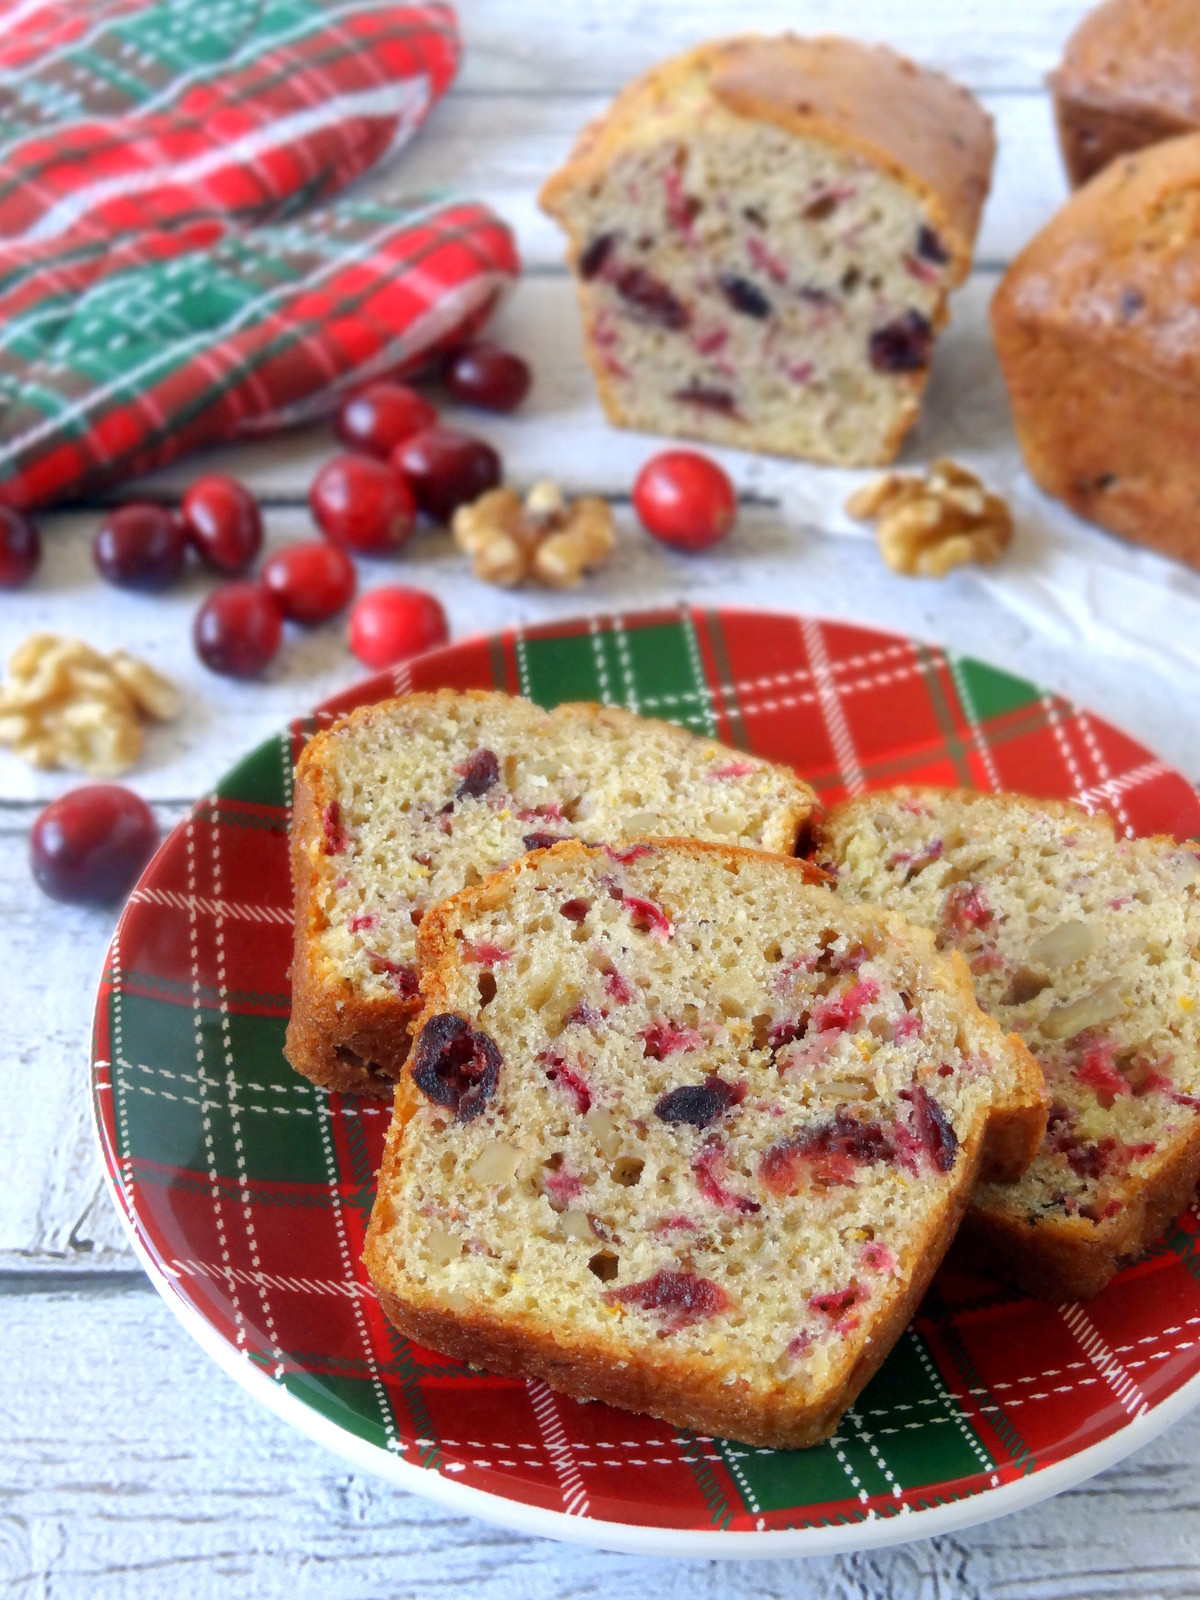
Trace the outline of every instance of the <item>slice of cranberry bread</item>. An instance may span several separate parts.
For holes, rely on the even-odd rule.
[[[610,420],[625,426],[845,465],[889,462],[916,417],[947,295],[967,274],[995,151],[991,121],[968,91],[888,50],[845,39],[784,37],[714,41],[657,67],[625,89],[606,114],[585,129],[567,163],[544,186],[540,202],[565,228],[578,285],[588,358]]]
[[[940,948],[958,949],[969,962],[980,1004],[1026,1041],[1042,1068],[1053,1101],[1045,1142],[1028,1172],[1014,1185],[983,1184],[977,1191],[959,1242],[981,1265],[994,1266],[1036,1295],[1073,1299],[1098,1293],[1122,1263],[1138,1255],[1187,1204],[1200,1172],[1200,847],[1166,838],[1117,839],[1108,815],[1087,816],[1078,807],[1004,795],[902,789],[849,801],[833,811],[817,835],[815,858],[835,873],[842,898],[884,905],[933,930]]]
[[[638,835],[685,834],[790,854],[815,803],[812,791],[789,770],[661,722],[592,704],[565,704],[550,712],[503,693],[442,691],[408,696],[359,709],[310,741],[297,764],[292,833],[296,916],[287,1058],[299,1072],[327,1088],[390,1097],[409,1047],[408,1024],[420,1010],[415,962],[417,926],[428,907],[532,849],[572,836],[610,842]]]
[[[888,913],[841,904],[806,863],[725,846],[677,840],[595,849],[573,842],[531,856],[431,911],[419,932],[424,1008],[399,1090],[364,1257],[389,1318],[420,1343],[500,1372],[534,1375],[565,1392],[651,1413],[671,1423],[778,1447],[806,1446],[828,1435],[904,1327],[954,1232],[980,1165],[1013,1176],[1033,1154],[1045,1124],[1044,1090],[1031,1056],[977,1009],[962,962],[936,955],[929,935]]]

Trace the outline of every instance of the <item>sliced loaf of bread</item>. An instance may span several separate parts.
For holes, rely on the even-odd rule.
[[[1079,807],[1005,795],[901,789],[855,799],[835,808],[818,833],[815,858],[835,873],[843,899],[883,905],[932,930],[940,947],[959,950],[969,963],[980,1004],[1024,1039],[1042,1067],[1053,1104],[1043,1148],[1022,1179],[1014,1185],[984,1184],[978,1189],[959,1243],[979,1265],[993,1266],[1038,1296],[1073,1299],[1097,1293],[1123,1263],[1137,1256],[1187,1204],[1200,1172],[1200,847],[1166,838],[1117,839],[1108,815],[1087,816]]]
[[[565,704],[550,712],[504,693],[441,691],[408,696],[361,708],[309,741],[297,765],[292,831],[296,932],[287,1056],[298,1072],[331,1089],[390,1097],[409,1047],[408,1024],[419,1010],[416,963],[417,926],[428,907],[532,849],[574,836],[605,843],[639,835],[684,834],[790,854],[815,803],[813,793],[792,771],[664,723],[593,704]]]
[[[826,1437],[902,1331],[951,1238],[979,1170],[1013,1178],[1036,1150],[1047,1116],[1040,1075],[1027,1051],[977,1009],[962,961],[937,955],[930,936],[889,913],[843,904],[803,861],[679,839],[597,849],[571,842],[534,855],[432,910],[419,931],[424,1008],[400,1085],[364,1257],[389,1318],[418,1342],[498,1372],[534,1375],[559,1389],[765,1446],[804,1446]]]

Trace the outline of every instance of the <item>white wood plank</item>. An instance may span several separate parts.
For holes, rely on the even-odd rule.
[[[581,126],[606,108],[609,96],[566,93],[557,88],[535,95],[452,93],[434,114],[429,127],[384,173],[372,180],[369,191],[383,198],[429,189],[465,192],[491,205],[514,228],[526,270],[560,270],[563,259],[563,238],[558,228],[537,206],[536,197],[543,180],[564,161]],[[1040,91],[982,96],[983,104],[995,120],[999,148],[993,184],[977,245],[977,259],[993,265],[1008,261],[1061,202],[1066,192],[1048,95]]]
[[[8,1380],[0,1393],[5,1449],[0,1485],[0,1590],[17,1600],[195,1600],[232,1594],[329,1600],[367,1596],[470,1595],[473,1600],[620,1600],[650,1592],[664,1600],[935,1600],[1064,1600],[1070,1596],[1183,1597],[1197,1594],[1195,1555],[1200,1528],[1194,1461],[1200,1449],[1200,1419],[1191,1419],[1091,1485],[1019,1515],[948,1537],[866,1555],[764,1563],[654,1560],[595,1552],[520,1536],[450,1512],[349,1469],[266,1413],[209,1362],[152,1293],[122,1287],[103,1293],[78,1288],[2,1298],[0,1353]]]
[[[627,0],[620,4],[568,6],[551,0],[467,0],[459,8],[467,51],[459,83],[463,89],[505,89],[535,92],[547,86],[611,94],[636,73],[707,38],[748,31],[814,33],[833,32],[888,43],[921,62],[954,74],[973,88],[1036,88],[1059,58],[1063,42],[1087,7],[1086,0],[1045,0],[1002,7],[989,0],[846,0],[833,7],[821,0],[761,0],[750,10],[719,0],[696,0],[684,7],[667,0]]]

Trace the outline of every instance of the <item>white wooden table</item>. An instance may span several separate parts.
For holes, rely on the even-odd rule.
[[[761,0],[751,15],[731,0],[620,0],[575,8],[558,0],[460,0],[467,49],[464,73],[416,143],[375,185],[381,193],[442,184],[489,200],[516,226],[527,270],[494,330],[533,361],[537,388],[517,418],[468,423],[495,440],[517,485],[541,476],[614,498],[624,535],[612,567],[577,594],[507,593],[476,584],[445,537],[423,533],[400,561],[363,566],[363,582],[415,581],[441,596],[457,634],[580,611],[688,600],[801,608],[916,633],[1036,678],[1127,727],[1194,779],[1200,778],[1200,578],[1085,527],[1039,495],[1021,472],[984,313],[999,271],[1065,193],[1042,80],[1083,7],[1078,0],[841,0]],[[101,1186],[85,1096],[92,997],[113,917],[44,901],[28,875],[24,838],[39,805],[76,780],[29,771],[0,753],[0,1440],[0,1593],[15,1596],[344,1596],[619,1597],[880,1596],[1200,1596],[1200,1417],[1090,1484],[1034,1510],[961,1535],[866,1556],[761,1565],[655,1561],[588,1553],[499,1531],[358,1476],[259,1409],[187,1339],[138,1271]],[[724,459],[748,501],[735,535],[708,559],[675,557],[640,535],[628,515],[628,485],[654,442],[607,429],[588,384],[558,236],[534,205],[535,190],[580,127],[629,76],[667,53],[750,22],[763,31],[828,29],[886,40],[962,78],[996,118],[1001,150],[973,277],[957,297],[922,421],[905,454],[914,463],[944,451],[975,465],[1013,500],[1020,531],[1013,554],[995,573],[962,572],[943,584],[905,581],[884,572],[868,539],[839,512],[854,475],[730,454]],[[99,646],[129,645],[172,674],[187,695],[182,722],[156,733],[134,782],[167,825],[239,755],[291,716],[358,675],[337,626],[292,638],[265,682],[245,687],[209,676],[190,653],[190,617],[208,583],[197,575],[167,599],[126,595],[99,583],[90,560],[95,511],[43,518],[46,558],[31,587],[0,599],[0,652],[38,627],[81,634]],[[323,428],[220,458],[264,497],[272,546],[310,533],[304,491],[333,440]],[[154,485],[177,493],[190,474],[183,464]]]

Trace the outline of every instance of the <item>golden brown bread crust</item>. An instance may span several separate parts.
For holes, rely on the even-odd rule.
[[[1200,134],[1190,134],[1114,162],[1072,197],[1011,264],[992,301],[992,326],[1026,466],[1041,487],[1102,527],[1195,565],[1200,565],[1200,461],[1194,448],[1196,407],[1200,396]]]
[[[1193,0],[1109,0],[1086,15],[1066,43],[1062,63],[1049,77],[1064,163],[1072,186],[1080,186],[1117,157],[1200,128],[1200,14]]]
[[[713,47],[711,90],[714,96],[737,114],[769,122],[798,135],[810,134],[856,151],[922,194],[953,257],[955,283],[967,276],[982,209],[988,193],[996,145],[992,120],[969,91],[941,74],[919,66],[888,47],[832,36],[809,38],[787,35],[780,38],[743,37]]]
[[[843,1370],[816,1400],[807,1400],[783,1381],[770,1397],[752,1393],[747,1383],[713,1387],[700,1359],[686,1356],[650,1362],[632,1343],[624,1348],[620,1365],[581,1334],[551,1328],[534,1316],[508,1313],[503,1319],[477,1311],[450,1313],[431,1294],[405,1293],[386,1239],[396,1220],[391,1201],[392,1176],[401,1167],[404,1130],[423,1099],[409,1072],[400,1079],[363,1258],[387,1318],[405,1335],[439,1352],[497,1373],[538,1377],[560,1392],[656,1416],[672,1425],[779,1449],[807,1447],[830,1436],[842,1414],[870,1380],[906,1326],[954,1238],[984,1158],[990,1127],[982,1125],[961,1147],[965,1176],[940,1219],[932,1219],[915,1247],[912,1278],[896,1282],[878,1320],[873,1318],[869,1336],[857,1346],[848,1340]],[[573,840],[546,852],[535,852],[429,912],[418,932],[424,1010],[412,1033],[450,1006],[449,990],[440,974],[457,949],[450,924],[494,908],[506,898],[513,875],[535,869],[542,854],[575,860],[590,853],[585,845]],[[690,840],[655,840],[690,852],[760,860],[762,852]],[[947,985],[974,1005],[973,992],[964,962],[947,966]],[[1041,1101],[1017,1145],[1037,1147],[1046,1120]],[[801,858],[782,858],[809,883],[827,883],[827,874]],[[1040,1084],[1040,1074],[1018,1040],[1013,1039]]]
[[[313,846],[323,839],[325,810],[337,798],[327,753],[345,733],[386,713],[393,700],[357,708],[314,736],[303,749],[295,770],[290,850],[294,891],[294,949],[292,967],[292,1005],[284,1051],[291,1066],[311,1081],[333,1091],[390,1099],[409,1051],[411,1024],[422,1008],[419,998],[365,996],[344,980],[319,968],[315,942],[320,926],[320,875]],[[654,727],[689,748],[695,737],[671,723],[637,716],[625,709],[588,702],[568,702],[555,710],[588,712],[610,724],[632,723]],[[511,699],[498,691],[444,689],[396,697],[410,704],[433,705],[465,700],[483,702]],[[781,846],[793,850],[816,804],[805,804],[799,797],[782,824]]]
[[[803,1448],[820,1442],[834,1433],[839,1419],[874,1375],[909,1322],[956,1234],[970,1193],[971,1181],[964,1182],[939,1224],[931,1225],[919,1246],[919,1263],[907,1287],[897,1284],[888,1309],[835,1388],[823,1391],[818,1402],[807,1402],[784,1383],[768,1400],[749,1394],[747,1384],[704,1389],[700,1365],[684,1356],[665,1369],[661,1359],[652,1366],[632,1348],[620,1367],[606,1353],[588,1349],[583,1340],[571,1340],[531,1318],[460,1317],[404,1298],[386,1287],[391,1262],[379,1245],[374,1214],[363,1257],[387,1317],[403,1334],[432,1349],[496,1373],[538,1377],[559,1392],[658,1417],[672,1425],[775,1449]],[[978,1138],[963,1152],[971,1173],[978,1170],[982,1142]],[[390,1135],[384,1173],[394,1155]]]

